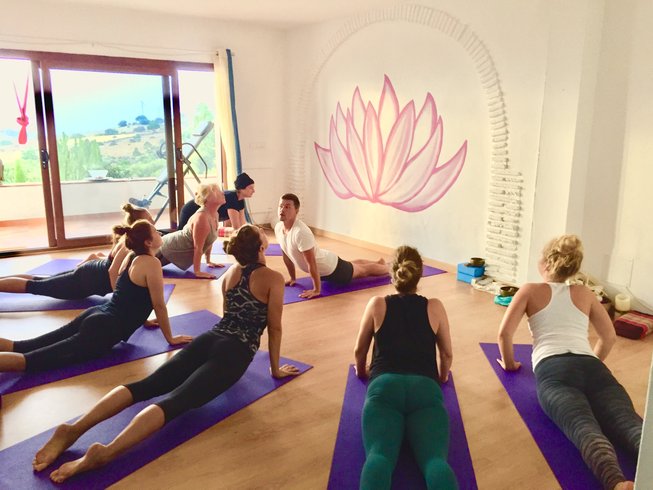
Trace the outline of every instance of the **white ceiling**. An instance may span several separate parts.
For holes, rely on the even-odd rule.
[[[346,17],[368,10],[404,3],[406,0],[180,0],[44,0],[50,3],[121,8],[142,11],[201,17],[214,19],[250,22],[278,28],[289,28],[312,23]]]

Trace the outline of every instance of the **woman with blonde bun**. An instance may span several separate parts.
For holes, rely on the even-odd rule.
[[[123,260],[114,292],[110,301],[102,305],[91,307],[61,328],[32,339],[16,341],[0,338],[0,372],[9,371],[41,372],[98,358],[108,353],[114,345],[126,340],[140,327],[154,309],[163,335],[170,345],[189,342],[193,337],[182,335],[172,336],[163,291],[163,280],[160,262],[154,256],[161,244],[161,238],[152,224],[145,220],[140,220],[132,225],[114,225],[114,233],[125,236],[125,245],[132,252]]]
[[[519,370],[521,364],[514,359],[513,338],[522,317],[526,314],[533,339],[532,363],[537,386],[538,399],[543,410],[578,448],[585,462],[605,489],[633,489],[633,481],[627,481],[619,465],[612,442],[618,443],[637,457],[642,431],[642,419],[636,413],[628,395],[603,362],[608,355],[616,340],[614,328],[605,308],[600,304],[593,292],[583,285],[568,285],[564,282],[580,270],[583,257],[581,240],[576,235],[564,235],[550,241],[544,248],[538,265],[540,274],[545,282],[525,284],[515,295],[505,314],[500,327],[498,339],[502,358],[497,361],[507,371]],[[593,348],[589,345],[588,332],[590,322],[594,327],[599,338]]]
[[[369,301],[362,318],[355,349],[356,375],[363,379],[370,377],[362,417],[363,441],[367,458],[361,474],[360,489],[390,489],[393,472],[405,433],[430,490],[436,488],[445,490],[458,488],[456,478],[447,461],[449,438],[449,422],[439,382],[447,383],[452,361],[452,349],[447,314],[441,302],[434,298],[428,299],[416,293],[423,266],[421,257],[416,249],[403,245],[396,250],[390,273],[397,294],[384,297],[376,296]],[[366,364],[372,338],[375,342],[369,374]],[[440,362],[439,369],[436,359],[438,349]]]
[[[199,278],[214,279],[215,275],[204,272],[200,269],[203,254],[209,267],[223,267],[223,265],[211,262],[211,252],[213,244],[218,236],[218,217],[217,210],[225,201],[224,194],[217,184],[200,184],[197,189],[195,195],[195,201],[200,207],[182,229],[168,234],[163,237],[163,244],[157,256],[164,266],[171,262],[180,269],[185,270],[192,266],[194,275]]]
[[[50,475],[52,480],[59,483],[78,473],[91,470],[103,465],[163,427],[167,423],[187,411],[204,405],[225,391],[240,379],[247,369],[259,347],[261,334],[267,326],[271,377],[280,378],[299,374],[298,368],[291,365],[280,365],[281,324],[284,284],[282,274],[267,268],[264,253],[268,243],[265,233],[253,225],[244,225],[225,245],[225,251],[235,256],[239,264],[227,270],[222,285],[224,304],[224,316],[212,329],[199,336],[185,348],[147,377],[137,382],[115,388],[102,398],[89,412],[74,423],[59,426],[52,437],[36,455],[33,462],[34,469],[41,472],[90,428],[135,403],[166,394],[168,395],[143,409],[115,439],[107,444],[93,443],[82,458],[64,464]]]
[[[21,293],[28,293],[62,299],[80,299],[95,295],[103,296],[113,291],[118,275],[118,270],[129,250],[124,246],[124,238],[114,234],[112,249],[107,257],[95,252],[89,256],[74,269],[46,277],[26,274],[17,275],[0,278],[0,292]],[[152,217],[146,209],[135,207],[130,204],[126,204],[121,208],[125,213],[125,224],[130,225],[141,218],[153,223]]]

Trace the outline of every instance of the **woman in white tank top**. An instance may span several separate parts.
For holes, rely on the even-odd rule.
[[[498,339],[502,358],[497,360],[506,371],[517,371],[521,364],[514,359],[513,337],[525,313],[533,339],[532,362],[537,385],[538,400],[544,411],[579,449],[585,462],[605,489],[633,489],[633,481],[627,481],[619,465],[612,443],[617,443],[637,457],[642,431],[642,419],[635,412],[629,396],[603,363],[616,341],[615,331],[607,312],[588,288],[581,285],[568,286],[565,281],[579,271],[583,256],[581,241],[575,235],[564,235],[548,243],[539,262],[539,271],[545,282],[525,284],[515,295],[505,314],[500,327]],[[588,339],[588,330],[591,322],[599,338],[592,349]]]

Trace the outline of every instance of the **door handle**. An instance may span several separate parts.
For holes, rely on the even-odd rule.
[[[42,168],[47,170],[48,168],[49,160],[49,156],[47,150],[41,148],[40,152],[40,156],[41,164]]]

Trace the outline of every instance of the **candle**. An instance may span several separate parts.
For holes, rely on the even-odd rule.
[[[629,295],[620,293],[615,296],[615,306],[616,310],[622,312],[626,312],[630,310],[631,299]]]

